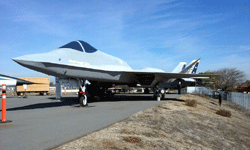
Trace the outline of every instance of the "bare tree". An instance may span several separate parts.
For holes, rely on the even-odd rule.
[[[213,89],[221,89],[224,91],[235,91],[236,86],[240,84],[244,81],[245,75],[246,74],[242,71],[236,69],[238,68],[225,68],[215,71],[208,71],[203,74],[217,74],[221,76],[217,78],[213,78],[205,80],[202,81],[202,85],[204,85],[212,88]]]

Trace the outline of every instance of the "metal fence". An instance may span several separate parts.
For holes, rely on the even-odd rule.
[[[205,87],[200,87],[196,86],[198,87],[187,87],[186,92],[187,93],[199,94],[206,95],[212,98],[218,98],[219,94],[221,94],[222,98],[222,99],[227,100],[227,94],[225,92],[221,91],[215,91],[209,88]],[[185,93],[184,89],[183,92]]]
[[[237,104],[250,110],[250,94],[241,93],[235,92],[228,92],[228,93],[221,91],[213,91],[212,89],[204,87],[187,87],[186,92],[186,93],[190,93],[206,95],[211,97],[212,98],[218,98],[219,94],[221,94],[223,100],[226,100],[231,101]],[[185,93],[184,89],[183,92]]]
[[[211,88],[201,87],[189,87],[187,91],[187,92],[191,91],[190,92],[192,91],[192,93],[200,94],[207,95],[213,95],[214,94],[213,90],[209,89]]]
[[[235,92],[231,92],[227,94],[227,99],[239,105],[248,109],[250,109],[250,94],[241,93]]]

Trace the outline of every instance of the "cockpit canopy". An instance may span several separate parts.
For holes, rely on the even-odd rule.
[[[68,48],[83,52],[89,53],[93,53],[97,51],[97,49],[96,49],[87,43],[83,41],[79,40],[78,41],[74,41],[67,44],[59,48]]]

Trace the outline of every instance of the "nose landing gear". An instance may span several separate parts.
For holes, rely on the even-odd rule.
[[[85,92],[86,90],[86,85],[92,84],[87,80],[84,80],[86,81],[82,84],[81,85],[82,81],[79,80],[79,84],[80,86],[78,95],[79,99],[80,106],[83,107],[88,106],[87,101],[87,97]]]

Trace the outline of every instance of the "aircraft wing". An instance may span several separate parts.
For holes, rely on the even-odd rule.
[[[196,60],[193,60],[187,67],[183,67],[184,63],[180,63],[177,67],[181,67],[185,68],[178,72],[179,71],[175,71],[176,69],[171,73],[163,72],[165,71],[153,68],[146,70],[145,69],[136,71],[131,71],[131,75],[132,73],[136,79],[136,81],[143,85],[151,85],[151,86],[156,84],[159,82],[166,82],[166,81],[178,79],[191,80],[204,78],[219,77],[219,75],[205,74],[195,74],[190,72],[190,68],[192,72],[196,72],[200,59],[200,58]]]
[[[215,77],[219,77],[219,75],[203,74],[190,74],[174,73],[156,72],[143,72],[138,71],[134,72],[130,72],[129,74],[133,74],[134,78],[140,83],[138,84],[145,85],[153,85],[159,82],[165,82],[169,80],[170,79],[178,79],[185,78],[202,77],[209,77],[207,78]]]
[[[0,78],[1,76],[3,80],[1,81],[14,81],[16,85],[31,84],[35,84],[32,82],[21,79],[9,76],[1,74],[0,73]]]

